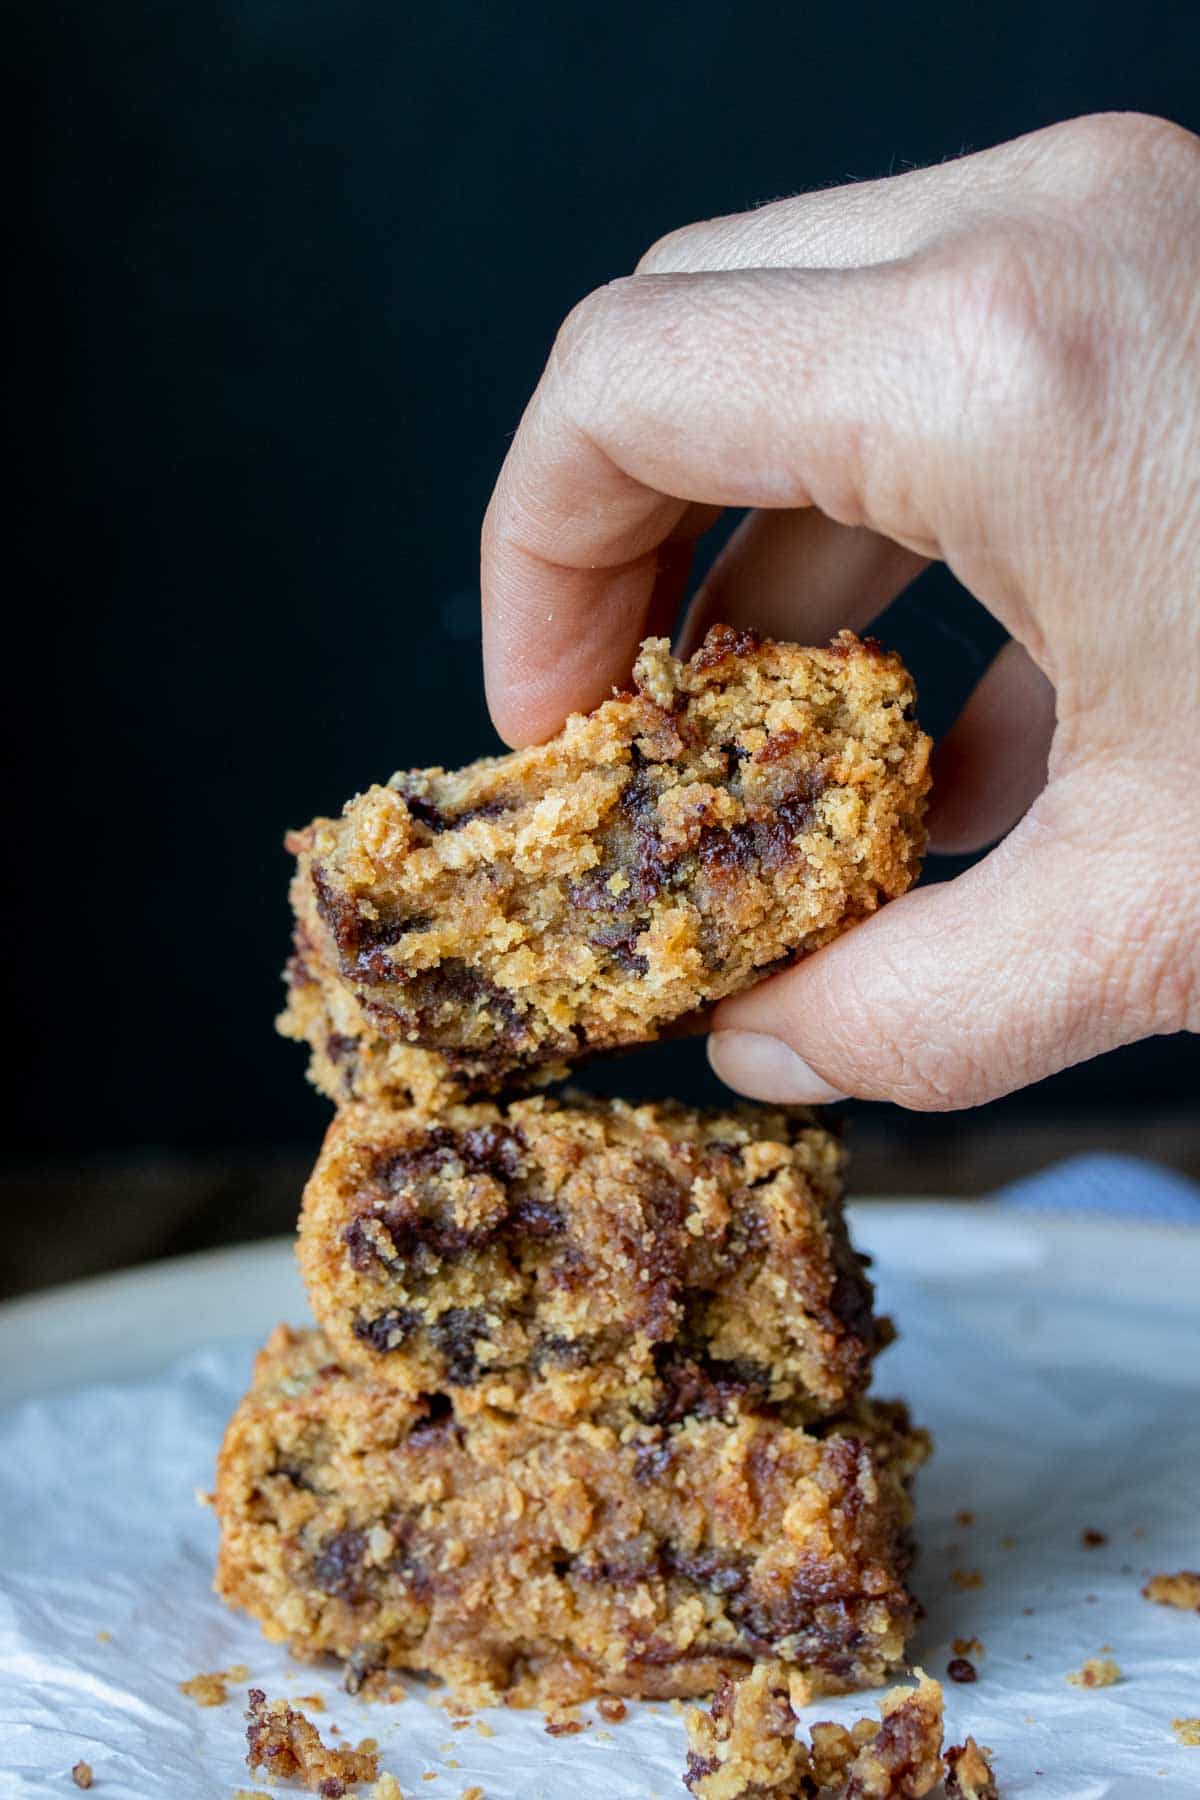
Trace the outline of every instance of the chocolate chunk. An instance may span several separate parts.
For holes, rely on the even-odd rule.
[[[947,1674],[952,1681],[963,1684],[976,1682],[977,1678],[977,1670],[970,1660],[964,1657],[955,1657],[947,1664]]]
[[[706,672],[730,657],[744,657],[755,651],[762,642],[760,635],[748,628],[735,628],[725,624],[715,624],[709,630],[701,646],[692,659],[691,666],[694,672]]]
[[[422,1315],[413,1308],[391,1308],[371,1318],[357,1317],[353,1325],[354,1336],[378,1354],[386,1354],[401,1347],[423,1323]]]
[[[353,1600],[363,1593],[362,1562],[366,1547],[366,1534],[360,1530],[346,1529],[326,1538],[312,1564],[312,1580],[322,1591],[334,1598]]]
[[[378,1644],[367,1643],[356,1646],[347,1657],[344,1685],[350,1695],[357,1695],[373,1675],[387,1668],[387,1656],[385,1647]]]
[[[428,1326],[430,1337],[446,1360],[448,1380],[454,1385],[469,1386],[479,1379],[480,1369],[476,1354],[476,1345],[488,1335],[485,1315],[480,1308],[449,1308]]]

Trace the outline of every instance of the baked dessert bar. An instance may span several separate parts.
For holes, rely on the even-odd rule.
[[[672,659],[665,640],[647,640],[634,670],[634,686],[587,715],[574,715],[549,743],[451,771],[436,768],[401,773],[350,802],[339,820],[319,819],[288,839],[299,860],[291,894],[298,924],[282,1030],[311,1044],[313,1079],[336,1100],[380,1097],[429,1104],[555,1073],[582,1056],[651,1039],[787,959],[814,949],[910,886],[920,866],[930,743],[914,721],[914,686],[898,657],[842,631],[826,649],[805,649],[717,626],[687,663]]]
[[[335,1118],[305,1193],[298,1254],[311,1305],[338,1357],[411,1394],[452,1392],[459,1415],[498,1406],[552,1423],[578,1415],[668,1423],[681,1416],[778,1409],[792,1423],[842,1412],[868,1385],[872,1355],[890,1335],[871,1315],[872,1289],[848,1240],[841,1212],[842,1148],[811,1112],[738,1105],[705,1113],[675,1103],[643,1104],[570,1095],[452,1106],[435,1117],[378,1106],[349,1105]]]
[[[461,1419],[445,1397],[414,1398],[341,1365],[323,1336],[279,1327],[258,1359],[254,1385],[234,1414],[220,1454],[215,1504],[222,1529],[217,1589],[305,1659],[331,1653],[346,1660],[351,1689],[386,1683],[388,1670],[429,1671],[467,1703],[563,1704],[593,1695],[693,1696],[710,1692],[720,1675],[765,1658],[782,1659],[824,1692],[877,1684],[901,1657],[915,1609],[904,1583],[911,1511],[907,1484],[929,1447],[898,1404],[860,1402],[843,1420],[810,1430],[758,1416],[723,1419],[691,1414],[667,1424],[545,1426],[525,1416],[488,1412]]]

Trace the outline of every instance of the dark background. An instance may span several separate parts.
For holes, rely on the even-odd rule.
[[[672,227],[813,185],[869,177],[958,153],[1085,110],[1136,107],[1200,127],[1200,13],[1175,4],[805,7],[750,4],[405,7],[393,0],[20,1],[6,9],[11,103],[28,122],[29,167],[10,165],[15,263],[9,349],[10,772],[5,813],[10,1116],[3,1176],[9,1287],[287,1226],[328,1109],[304,1084],[302,1052],[271,1033],[288,928],[281,833],[401,765],[460,761],[495,747],[483,706],[478,658],[477,527],[506,445],[564,312]],[[963,1191],[1071,1148],[1118,1142],[1195,1164],[1196,1140],[1182,1125],[1200,1074],[1196,1042],[1176,1038],[1131,1048],[970,1116],[932,1119],[862,1108],[863,1184]],[[1000,640],[993,623],[939,570],[893,607],[881,630],[917,671],[928,726],[941,732]],[[639,1090],[707,1091],[703,1053],[694,1045],[650,1053],[594,1078]]]

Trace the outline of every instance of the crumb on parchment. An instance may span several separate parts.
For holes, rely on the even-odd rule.
[[[980,1589],[985,1585],[983,1573],[977,1569],[959,1569],[952,1570],[951,1577],[952,1584],[961,1591],[968,1591]]]
[[[93,1772],[91,1766],[85,1760],[80,1760],[72,1768],[71,1775],[74,1785],[81,1789],[90,1789],[93,1784]]]
[[[1177,1718],[1172,1721],[1172,1729],[1182,1745],[1189,1747],[1200,1747],[1200,1717],[1194,1718]]]
[[[984,1645],[976,1635],[969,1637],[955,1637],[952,1642],[953,1654],[957,1657],[982,1657],[986,1654]]]
[[[790,1797],[809,1792],[883,1800],[917,1800],[933,1791],[942,1778],[943,1698],[941,1686],[915,1670],[916,1688],[894,1688],[882,1699],[879,1718],[862,1718],[849,1728],[830,1722],[813,1723],[807,1740],[798,1734],[786,1667],[775,1661],[756,1664],[740,1682],[723,1676],[709,1713],[692,1710],[687,1719],[689,1752],[685,1784],[696,1800],[735,1800],[744,1795]],[[991,1800],[983,1789],[978,1800]]]
[[[295,1777],[323,1800],[342,1800],[349,1787],[361,1782],[374,1782],[379,1774],[378,1757],[373,1749],[331,1748],[323,1743],[317,1730],[306,1717],[283,1700],[269,1701],[262,1689],[249,1689],[250,1708],[247,1714],[247,1767],[278,1777]]]
[[[999,1792],[990,1763],[991,1751],[985,1746],[981,1746],[969,1735],[962,1746],[948,1746],[945,1751],[947,1770],[945,1789],[947,1800],[999,1800]]]
[[[1122,1671],[1116,1662],[1108,1658],[1096,1657],[1087,1659],[1079,1670],[1069,1672],[1065,1678],[1071,1686],[1090,1688],[1113,1686],[1122,1679]]]
[[[372,1787],[369,1791],[368,1800],[404,1800],[403,1794],[396,1777],[389,1772],[385,1772]]]
[[[1194,1610],[1200,1613],[1200,1572],[1182,1570],[1172,1574],[1162,1573],[1152,1577],[1145,1587],[1141,1590],[1143,1597],[1158,1604],[1183,1610]]]
[[[198,1674],[191,1678],[178,1684],[179,1691],[202,1707],[213,1707],[225,1704],[228,1698],[228,1683],[245,1681],[249,1674],[248,1666],[239,1664],[224,1670]]]

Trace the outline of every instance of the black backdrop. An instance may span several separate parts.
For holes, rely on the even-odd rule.
[[[9,421],[10,578],[5,982],[11,990],[8,1154],[28,1159],[313,1145],[327,1112],[301,1079],[301,1053],[271,1034],[287,928],[281,832],[403,764],[458,761],[493,747],[478,674],[476,531],[503,450],[564,311],[671,227],[800,188],[904,168],[1093,108],[1140,108],[1200,127],[1200,13],[1177,2],[851,8],[742,4],[509,6],[449,0],[417,11],[394,0],[18,0],[6,10],[10,99],[29,118],[30,172],[11,164],[10,231],[28,227],[14,270]],[[930,725],[942,730],[998,641],[991,622],[936,571],[893,610],[882,631],[917,669]],[[1200,1074],[1195,1044],[1178,1038],[1124,1051],[1005,1103],[1018,1115],[1045,1108],[1181,1107]],[[694,1045],[624,1066],[618,1079],[636,1088],[705,1085]]]

